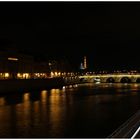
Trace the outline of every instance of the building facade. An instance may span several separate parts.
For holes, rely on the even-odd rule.
[[[39,63],[35,62],[33,56],[31,56],[10,51],[1,51],[0,54],[0,79],[11,79],[21,79],[36,78],[47,77],[48,74],[50,70],[47,62]]]

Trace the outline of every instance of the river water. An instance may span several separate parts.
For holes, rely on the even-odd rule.
[[[91,83],[89,84],[82,84],[71,86],[63,87],[63,89],[53,89],[49,90],[43,89],[39,91],[32,91],[24,93],[11,93],[8,95],[0,95],[0,137],[3,138],[106,138],[132,115],[140,109],[140,84],[95,84]]]

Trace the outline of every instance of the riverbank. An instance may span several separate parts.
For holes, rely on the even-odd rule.
[[[44,89],[58,88],[62,88],[62,87],[67,85],[76,84],[80,82],[77,80],[66,82],[63,78],[59,77],[58,78],[54,78],[40,79],[14,79],[4,80],[0,80],[0,93],[10,92],[19,91],[21,92],[29,90]]]

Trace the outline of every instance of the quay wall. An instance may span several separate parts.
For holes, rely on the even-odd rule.
[[[55,78],[39,79],[14,79],[4,80],[0,80],[0,93],[10,92],[19,91],[21,92],[30,90],[41,89],[46,89],[57,88],[61,88],[66,85],[74,84],[78,84],[79,82],[79,80],[77,79],[71,80],[67,80],[67,82],[64,78],[58,77],[59,78]]]

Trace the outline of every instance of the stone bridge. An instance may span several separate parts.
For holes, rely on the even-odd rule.
[[[123,74],[103,74],[87,75],[79,76],[80,80],[84,82],[94,82],[109,83],[140,83],[140,74],[129,74],[125,73],[127,74],[121,73]]]

